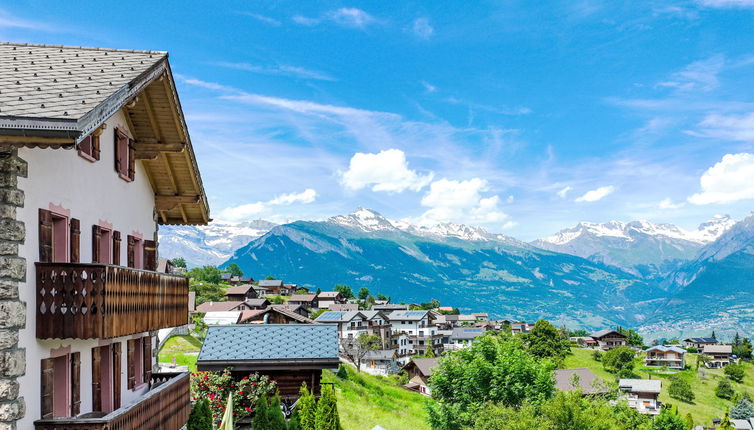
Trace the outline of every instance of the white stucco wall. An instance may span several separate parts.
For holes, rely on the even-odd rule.
[[[18,252],[27,260],[27,282],[19,286],[20,299],[27,304],[27,327],[20,332],[19,346],[26,349],[26,374],[19,379],[21,394],[26,399],[26,417],[18,424],[19,429],[33,428],[33,421],[41,417],[40,390],[40,361],[50,356],[51,349],[70,346],[71,352],[81,352],[81,413],[91,412],[92,406],[92,391],[91,348],[100,345],[100,340],[37,340],[35,319],[36,293],[35,262],[39,260],[38,237],[38,208],[49,209],[51,203],[69,210],[71,217],[81,221],[80,263],[92,263],[92,226],[103,221],[112,224],[113,229],[121,232],[121,265],[126,265],[127,251],[127,236],[136,232],[148,240],[154,239],[156,224],[153,218],[154,194],[140,162],[136,162],[135,181],[127,182],[120,178],[114,168],[114,128],[128,130],[123,113],[119,112],[107,121],[107,126],[100,138],[101,155],[99,161],[92,163],[79,156],[77,150],[26,148],[19,149],[19,156],[28,163],[28,178],[19,178],[19,186],[25,193],[25,206],[17,211],[18,218],[26,223],[26,240]],[[135,402],[146,390],[146,386],[134,391],[127,389],[127,347],[125,340],[134,336],[111,339],[122,342],[121,385],[121,406]]]

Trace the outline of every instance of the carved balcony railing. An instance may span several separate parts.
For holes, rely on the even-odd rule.
[[[189,373],[185,372],[171,378],[165,382],[156,385],[137,402],[131,405],[116,410],[104,416],[94,417],[95,413],[86,414],[75,418],[58,418],[39,420],[35,421],[35,430],[177,430],[186,424],[191,407]]]
[[[110,338],[188,324],[188,278],[112,265],[68,263],[36,263],[36,330],[38,339],[67,338],[87,339],[100,338]]]

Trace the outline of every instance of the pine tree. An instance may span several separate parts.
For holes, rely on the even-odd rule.
[[[298,401],[295,409],[298,416],[301,430],[316,430],[316,416],[317,406],[315,397],[307,388],[306,383],[303,383],[300,392],[301,395]]]
[[[435,354],[433,348],[431,337],[428,337],[427,342],[427,348],[423,356],[425,358],[434,358]]]
[[[322,393],[320,400],[318,402],[315,421],[316,425],[316,430],[340,430],[340,426],[339,417],[337,409],[337,402],[335,397],[334,388],[325,388]]]
[[[741,419],[746,420],[750,418],[754,418],[754,407],[750,401],[746,398],[742,398],[738,403],[738,404],[731,409],[730,414],[731,418],[736,419]]]
[[[730,420],[729,411],[727,408],[725,414],[720,424],[719,430],[735,430],[735,428],[732,424]]]
[[[287,430],[301,430],[300,421],[300,419],[298,413],[294,412],[291,416],[288,422],[287,426]]]
[[[256,430],[266,429],[268,417],[268,412],[269,406],[267,396],[262,396],[257,400],[254,412],[254,416],[252,422],[252,428]]]
[[[686,430],[693,430],[694,426],[694,421],[692,415],[689,413],[686,414],[685,420]]]
[[[738,332],[736,332],[732,345],[735,347],[740,345],[741,344],[741,340],[740,336]]]
[[[209,405],[206,399],[199,399],[193,406],[189,416],[187,426],[186,425],[187,430],[212,430],[212,419]]]
[[[718,339],[716,337],[716,334],[714,330],[713,330],[710,337],[714,339]]]

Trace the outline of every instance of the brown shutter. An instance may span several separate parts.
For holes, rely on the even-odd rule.
[[[92,410],[98,412],[102,411],[102,404],[101,363],[101,357],[102,347],[94,347],[92,350],[92,403],[93,401]]]
[[[120,136],[120,131],[117,127],[114,131],[114,163],[115,171],[120,174],[122,170],[121,166],[120,151],[119,149],[121,137]]]
[[[53,398],[54,386],[53,388],[54,380],[54,359],[41,359],[41,411],[42,419],[49,419],[53,417]]]
[[[71,354],[71,416],[75,417],[80,414],[80,402],[81,404],[80,395],[80,352],[75,352]]]
[[[101,235],[101,227],[97,225],[92,225],[92,263],[99,263]]]
[[[121,238],[121,233],[118,231],[113,231],[112,234],[113,241],[112,248],[112,264],[116,265],[120,265]]]
[[[53,256],[53,229],[52,212],[44,209],[39,209],[39,261],[43,263],[52,262]]]
[[[116,343],[112,344],[113,362],[113,409],[119,409],[121,402],[121,341]]]
[[[78,148],[80,152],[88,155],[91,156],[93,151],[92,137],[91,135],[86,137],[78,144]]]
[[[127,266],[133,268],[135,267],[135,246],[136,238],[131,235],[127,235]]]
[[[127,341],[127,389],[135,389],[135,370],[136,348],[137,339],[131,339]]]
[[[100,160],[100,136],[98,135],[93,135],[92,138],[92,157],[96,160]]]
[[[70,221],[70,233],[69,237],[70,243],[70,263],[76,263],[80,262],[80,220],[73,218]]]
[[[143,382],[146,383],[150,383],[151,379],[152,367],[152,336],[147,336],[143,338],[143,367],[144,371]]]
[[[136,155],[135,157],[134,139],[128,139],[128,178],[133,181],[135,177],[135,161]]]
[[[155,271],[157,267],[157,257],[156,242],[152,240],[144,240],[143,247],[143,252],[144,270]]]

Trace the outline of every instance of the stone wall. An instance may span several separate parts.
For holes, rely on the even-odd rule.
[[[25,238],[25,226],[23,222],[16,219],[16,208],[24,206],[24,192],[18,189],[17,177],[27,177],[27,164],[18,157],[18,149],[14,146],[0,144],[0,430],[16,430],[16,421],[24,417],[25,411],[25,403],[23,397],[19,397],[19,388],[17,377],[25,374],[26,362],[24,349],[19,348],[19,329],[25,327],[26,317],[26,304],[20,301],[18,294],[19,283],[26,280],[26,263],[24,258],[19,257],[19,244],[23,243]]]

